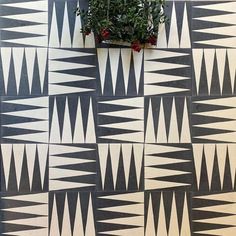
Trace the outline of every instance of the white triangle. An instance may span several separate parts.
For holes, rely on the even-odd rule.
[[[226,161],[227,151],[227,145],[225,144],[217,144],[216,148],[217,152],[217,158],[218,162],[219,170],[221,185],[221,190],[223,187],[224,178],[225,170]]]
[[[116,183],[119,172],[118,174],[119,161],[120,159],[121,145],[119,144],[110,144],[109,147],[110,152],[112,173],[114,189],[116,188]]]
[[[49,40],[49,46],[52,47],[60,47],[59,37],[58,26],[57,19],[57,15],[56,11],[55,2],[53,2],[53,8],[52,15],[51,26]]]
[[[19,189],[21,176],[22,171],[22,167],[24,155],[25,148],[24,144],[13,144],[13,153],[15,165],[16,176],[18,189]]]
[[[167,232],[166,218],[164,206],[163,199],[163,193],[161,193],[160,203],[159,214],[157,228],[157,232],[156,236],[166,236],[168,235]]]
[[[25,98],[13,100],[7,100],[3,101],[4,103],[13,104],[29,106],[34,106],[48,108],[48,97],[46,96],[42,97],[39,97]]]
[[[32,89],[33,79],[34,71],[34,67],[36,63],[36,50],[33,48],[25,48],[25,53],[27,68],[28,81],[29,85],[29,90],[31,94]]]
[[[39,216],[43,216],[47,217],[48,215],[48,204],[43,204],[39,205],[35,205],[20,207],[11,208],[3,209],[3,211],[8,212],[16,213],[31,214],[35,215],[36,213]]]
[[[63,168],[51,167],[50,170],[50,175],[49,173],[50,180],[54,180],[62,178],[75,177],[90,175],[95,174],[92,172],[84,171],[68,169]]]
[[[76,188],[91,187],[95,187],[94,184],[83,183],[73,182],[64,181],[58,180],[50,180],[49,183],[49,187],[50,191],[64,190],[69,189],[67,190]]]
[[[95,48],[95,37],[93,33],[93,31],[90,35],[86,36],[85,41],[85,48]]]
[[[159,32],[157,42],[157,47],[160,48],[166,48],[168,47],[167,44],[166,28],[166,24],[164,22],[163,24],[159,24]]]
[[[120,141],[137,142],[143,142],[143,132],[134,132],[132,133],[121,134],[113,135],[101,136],[98,138],[109,139]]]
[[[236,49],[228,49],[227,52],[228,60],[229,64],[230,76],[232,91],[232,93],[233,93],[235,85],[236,71],[236,62],[235,58],[236,54]]]
[[[12,50],[11,48],[10,48],[2,48],[0,49],[1,51],[1,58],[3,74],[4,83],[5,89],[5,93],[7,93],[8,84],[9,78],[10,62],[11,62]]]
[[[62,142],[65,143],[72,143],[72,131],[70,117],[70,113],[69,109],[68,98],[66,98],[65,104],[64,119],[63,123],[62,138]]]
[[[221,201],[225,202],[226,201],[234,203],[236,203],[236,192],[229,192],[225,193],[219,193],[207,195],[200,196],[196,196],[193,198],[201,199],[212,200]]]
[[[2,114],[10,116],[21,117],[35,119],[46,119],[44,120],[48,119],[48,117],[47,110],[49,109],[42,108],[38,108],[36,109],[24,110],[9,112],[3,112]]]
[[[177,152],[187,151],[191,149],[187,148],[177,147],[171,146],[167,145],[169,146],[163,145],[145,144],[145,155],[148,155],[159,154],[159,155],[164,153]]]
[[[131,162],[132,146],[132,144],[122,144],[122,150],[123,158],[124,170],[126,186],[126,189],[128,189],[129,179],[130,170]]]
[[[196,101],[193,103],[197,104],[201,104],[216,105],[221,106],[232,107],[236,108],[236,97],[228,97],[224,98],[221,98],[211,99]]]
[[[63,48],[67,48],[68,47],[70,48],[72,45],[71,37],[70,32],[70,26],[69,21],[68,10],[67,6],[68,4],[69,3],[65,2],[64,11],[64,15],[62,28],[62,32],[61,45],[59,45]]]
[[[234,2],[226,2],[222,3],[218,2],[220,3],[215,2],[217,3],[206,4],[202,5],[194,6],[194,8],[198,8],[202,9],[213,10],[220,11],[231,12],[235,13],[236,3]]]
[[[195,170],[197,184],[198,190],[200,186],[201,169],[202,165],[203,151],[203,144],[193,144],[193,154]],[[209,171],[208,172],[209,174]]]
[[[146,226],[145,235],[152,236],[156,236],[155,231],[155,227],[154,216],[152,202],[152,196],[150,193],[149,201],[148,205],[147,218]],[[163,236],[165,235],[160,235]],[[156,235],[158,236],[158,234]],[[160,217],[159,218],[160,220]]]
[[[78,196],[76,206],[74,222],[76,222],[76,224],[74,224],[73,235],[79,235],[84,236],[84,230],[82,218],[81,204],[80,197],[80,193],[78,193]]]
[[[68,236],[72,235],[70,220],[70,216],[68,202],[67,194],[65,194],[64,207],[63,216],[62,223],[62,227],[61,236]]]
[[[187,9],[187,5],[185,1],[183,16],[183,19],[182,28],[180,44],[180,48],[191,48],[191,42],[189,28],[188,18]]]
[[[32,188],[33,179],[34,169],[36,154],[36,144],[26,144],[25,148],[26,154],[27,163],[29,179],[30,187],[31,190]]]
[[[160,143],[167,143],[167,135],[165,122],[165,118],[163,106],[163,101],[161,98],[160,104],[159,117],[158,121],[157,138],[157,142]]]
[[[47,65],[48,57],[48,50],[45,48],[37,48],[37,55],[39,70],[39,76],[41,89],[42,93],[43,91],[44,86],[45,78],[47,74],[48,73],[46,69]]]
[[[139,91],[139,86],[141,77],[141,73],[143,61],[143,57],[144,51],[142,50],[138,53],[134,53],[133,51],[133,59],[134,67],[135,77],[136,83],[137,95]]]
[[[187,98],[185,98],[184,105],[183,116],[181,132],[180,141],[182,143],[191,143],[190,124],[189,126],[189,122],[188,110],[187,103]]]
[[[98,197],[101,199],[115,200],[119,201],[123,201],[139,203],[143,203],[144,201],[144,196],[143,192],[135,192],[131,193],[122,193],[114,195],[110,195]]]
[[[52,118],[50,134],[50,143],[60,143],[61,141],[61,136],[60,132],[59,119],[58,121],[59,117],[58,114],[56,98],[54,98],[54,104]]]
[[[175,102],[176,104],[175,98],[173,98],[172,108],[171,111],[170,124],[168,138],[168,143],[179,143],[179,136],[180,136],[179,134],[177,120],[177,116]]]
[[[12,155],[12,144],[1,144],[1,147],[2,161],[4,174],[5,180],[6,191],[8,188],[8,184],[10,172],[10,168],[12,157],[11,159]]]
[[[50,228],[49,232],[49,236],[61,236],[59,228],[59,221],[57,209],[56,196],[56,194],[54,194],[53,202],[53,206],[51,216]]]
[[[48,122],[46,121],[33,121],[35,122],[31,122],[19,123],[7,125],[3,125],[3,127],[7,127],[19,129],[23,129],[32,130],[32,126],[34,128],[33,131],[47,131],[48,127],[47,128]],[[25,134],[28,135],[34,135],[32,134]],[[9,137],[14,137],[12,136],[6,136]],[[16,136],[18,136],[17,134]]]
[[[3,235],[7,235],[12,236],[14,233],[14,236],[22,236],[29,235],[38,236],[47,235],[48,233],[48,229],[46,228],[42,228],[40,229],[26,230],[18,231],[3,233]],[[60,235],[53,234],[53,236],[58,236]],[[50,236],[52,236],[51,234]]]
[[[176,202],[175,193],[173,193],[172,204],[171,210],[170,223],[169,229],[168,236],[179,236],[179,232],[178,219],[177,213]]]
[[[236,149],[236,145],[234,144],[228,144],[228,146],[229,160],[231,173],[232,185],[232,189],[234,188],[236,179],[236,161],[234,157]]]
[[[193,60],[195,76],[195,79],[197,94],[199,94],[200,81],[201,75],[201,71],[203,56],[203,49],[194,49],[192,50]]]
[[[50,156],[55,155],[59,155],[64,154],[66,156],[67,154],[81,152],[87,152],[95,150],[93,148],[81,147],[66,145],[54,145],[50,144]]]
[[[183,214],[181,226],[180,236],[184,236],[191,235],[190,222],[189,214],[188,209],[187,196],[185,192],[184,204],[183,209]]]
[[[172,14],[171,17],[170,30],[168,43],[168,47],[171,48],[178,48],[180,47],[178,31],[177,21],[176,14],[175,6],[175,2],[173,2]]]
[[[226,54],[226,49],[216,49],[216,57],[217,61],[218,73],[220,85],[221,94],[222,94],[223,88],[224,78],[225,70]]]
[[[128,86],[129,80],[130,69],[131,59],[131,49],[121,49],[121,54],[122,64],[124,80],[125,90],[126,95],[127,93]]]
[[[170,182],[158,180],[150,179],[145,179],[145,189],[148,190],[163,189],[174,188],[182,186],[189,186],[190,184],[183,183],[177,182]]]
[[[83,124],[82,115],[80,99],[78,96],[78,102],[76,115],[75,126],[74,130],[73,143],[84,143],[84,137],[85,139]]]
[[[135,98],[124,98],[111,100],[103,101],[99,101],[100,104],[117,105],[120,106],[129,106],[135,108],[133,107],[139,108],[143,108],[144,106],[144,101],[142,97],[137,97]]]
[[[48,225],[47,220],[48,222],[48,217],[44,217],[46,216],[42,217],[28,218],[27,218],[11,220],[1,221],[4,223],[20,225],[30,226],[37,227],[41,227],[39,228],[43,227],[47,228]],[[36,235],[34,234],[33,234],[31,235]],[[37,232],[36,230],[35,232]]]
[[[109,60],[111,68],[111,76],[113,88],[113,94],[115,94],[116,85],[118,74],[118,70],[120,55],[120,49],[112,48],[114,49],[109,49]]]
[[[135,160],[135,165],[137,180],[137,184],[139,188],[140,183],[142,168],[143,162],[143,158],[144,148],[143,144],[133,144],[133,148]]]
[[[38,144],[37,147],[39,163],[40,171],[41,180],[42,188],[43,190],[45,176],[46,174],[46,169],[48,157],[48,145],[46,144]]]
[[[2,138],[7,139],[18,140],[25,141],[36,142],[43,143],[47,143],[48,141],[48,132],[40,132],[42,133],[37,133],[27,134],[19,135],[5,136]],[[32,127],[32,123],[30,126]]]
[[[48,43],[48,39],[47,36],[36,36],[38,37],[33,37],[23,38],[7,40],[1,40],[4,42],[17,44],[21,45],[25,45],[39,47],[46,47]]]
[[[81,17],[75,17],[75,23],[73,37],[72,47],[75,48],[84,48],[84,41],[83,32],[82,34],[80,30],[82,25],[81,22]],[[78,6],[76,7],[79,7],[79,2],[78,0]]]
[[[148,111],[146,127],[145,140],[148,143],[155,143],[156,141],[154,126],[153,116],[152,107],[152,100],[150,99]]]
[[[89,108],[88,115],[87,126],[85,140],[86,143],[96,143],[96,139],[95,126],[94,116],[93,111],[93,107],[92,100],[90,97]]]
[[[99,234],[104,235],[111,235],[118,236],[116,235],[123,236],[138,235],[144,235],[144,227],[134,227],[136,228],[131,228],[116,230],[111,231],[99,232]]]
[[[236,37],[231,37],[227,38],[216,39],[208,40],[196,41],[193,43],[209,45],[214,46],[224,47],[228,48],[232,48],[236,47]],[[222,27],[217,31],[222,32]],[[230,28],[229,31],[230,32],[232,33],[232,31]],[[214,31],[216,31],[215,28]]]
[[[91,193],[90,194],[88,208],[87,220],[86,222],[85,231],[85,235],[83,236],[96,236],[95,225],[94,219],[93,208],[92,202]]]
[[[104,93],[104,89],[106,73],[106,70],[107,66],[106,68],[108,57],[108,49],[102,48],[98,48],[97,51],[98,62],[99,68],[100,79],[101,91],[103,95]]]

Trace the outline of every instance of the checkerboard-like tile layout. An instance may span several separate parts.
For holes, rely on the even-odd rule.
[[[97,45],[92,34],[85,38],[80,31],[81,21],[74,12],[77,7],[88,8],[88,0],[0,0],[0,127],[0,235],[19,236],[220,236],[236,236],[236,230],[236,1],[222,0],[179,0],[167,1],[166,13],[171,21],[160,26],[157,47],[145,48],[139,53],[132,51],[129,47],[103,44]]]

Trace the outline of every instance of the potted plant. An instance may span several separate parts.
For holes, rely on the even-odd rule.
[[[94,33],[97,43],[100,43],[104,41],[112,42],[117,41],[125,42],[130,44],[132,49],[139,52],[146,44],[156,45],[159,26],[160,23],[164,23],[167,19],[164,13],[165,0],[89,0],[89,6],[87,10],[78,8],[77,11],[77,15],[81,16],[82,22],[82,27],[81,31],[86,35],[88,35],[92,32]]]

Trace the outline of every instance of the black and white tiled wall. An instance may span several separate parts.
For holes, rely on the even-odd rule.
[[[81,20],[73,14],[77,6],[87,7],[87,0],[0,0],[0,79],[1,111],[0,200],[0,235],[19,236],[129,236],[134,234],[138,236],[236,236],[236,230],[236,22],[236,1],[168,1],[166,11],[170,19],[170,24],[161,25],[157,48],[147,48],[136,54],[124,46],[96,46],[93,35],[85,38],[80,32]]]

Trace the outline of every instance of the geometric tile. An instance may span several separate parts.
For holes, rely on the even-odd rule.
[[[133,193],[125,192],[117,192],[115,193],[97,193],[96,205],[97,209],[97,224],[98,236],[107,235],[122,235],[122,236],[135,234],[139,236],[144,236],[144,192],[131,192]]]
[[[177,190],[186,190],[191,188],[192,178],[192,152],[190,144],[161,145],[151,144],[145,144],[145,155],[144,160],[145,170],[144,174],[145,180],[145,190],[158,190],[162,189]]]
[[[212,2],[208,1],[195,1],[193,8],[193,47],[211,47],[216,48],[220,47],[225,48],[236,48],[236,40],[235,29],[236,25],[235,21],[236,11],[236,1],[227,2],[213,1]]]
[[[236,231],[236,192],[222,192],[216,193],[209,194],[200,194],[196,193],[193,199],[193,235],[199,236],[203,235],[216,236],[231,236],[235,235]]]
[[[48,144],[1,144],[1,159],[2,179],[1,192],[35,192],[39,191],[43,192],[48,190]]]
[[[58,96],[50,97],[50,139],[50,143],[96,143],[96,130],[95,132],[96,123],[95,125],[96,111],[95,100],[91,97],[87,96],[81,97],[75,95],[73,96]]]
[[[99,156],[98,161],[98,177],[97,190],[107,191],[111,191],[113,190],[118,191],[122,190],[127,191],[138,191],[143,190],[143,148],[144,150],[143,144],[132,144],[128,143],[124,144],[98,144],[98,152]]]
[[[143,104],[144,100],[143,97],[137,97],[121,98],[117,97],[113,99],[113,98],[99,98],[98,105],[98,138],[99,142],[143,142],[143,130],[144,122],[143,120],[144,116],[143,111],[144,113]]]
[[[143,95],[143,49],[138,53],[132,52],[132,50],[123,48],[122,49],[116,48],[109,48],[111,49],[103,48],[98,48],[97,53],[99,70],[98,85],[98,91],[99,95],[106,96],[139,96]]]
[[[23,0],[19,1],[13,0],[1,0],[0,8],[0,12],[1,22],[0,20],[1,45],[6,47],[19,46],[24,46],[47,47],[48,41],[48,0]]]
[[[48,97],[21,97],[17,97],[3,97],[1,115],[2,113],[2,142],[13,143],[29,142],[34,143],[48,143]]]
[[[236,144],[193,144],[193,152],[195,168],[194,188],[198,191],[229,191],[236,190],[236,161],[235,157],[236,149]]]
[[[49,95],[72,94],[82,95],[84,94],[89,95],[95,93],[96,85],[96,72],[95,68],[96,58],[94,49],[75,49],[71,50],[59,49],[49,49]]]
[[[159,34],[157,43],[157,47],[160,48],[191,48],[191,4],[185,1],[169,1],[167,2],[167,6],[165,9],[165,13],[168,17],[170,20],[170,25],[169,23],[165,23],[160,25]]]
[[[96,182],[96,159],[97,155],[96,150],[96,145],[52,145],[52,143],[49,147],[49,191],[63,190],[86,191],[91,190],[95,190]]]
[[[236,49],[193,49],[193,57],[194,73],[195,71],[193,90],[194,95],[231,95],[236,93],[235,72],[236,74],[236,59],[235,61],[236,53]]]
[[[88,36],[84,37],[83,33],[80,32],[81,26],[81,18],[76,16],[74,12],[78,6],[82,9],[88,9],[88,2],[83,0],[74,1],[66,0],[50,0],[49,3],[49,47],[62,48],[95,48],[95,42],[94,37],[92,33]]]
[[[193,142],[236,142],[236,127],[235,129],[236,121],[236,97],[201,97],[199,98],[194,98],[192,111],[193,110],[192,122],[193,124]]]
[[[16,195],[4,194],[1,195],[1,215],[2,235],[26,236],[27,235],[37,236],[42,235],[48,235],[48,193],[37,193],[31,194],[27,193],[25,194],[20,194]]]
[[[191,143],[190,116],[190,97],[146,97],[145,100],[145,139],[146,143]]]
[[[50,192],[49,195],[49,236],[96,236],[95,226],[94,203],[94,197],[93,193],[87,192]]]
[[[144,95],[152,96],[153,95],[191,95],[191,59],[190,50],[183,49],[173,50],[156,50],[146,49],[144,55]]]
[[[47,95],[48,86],[47,56],[47,48],[19,48],[0,48],[0,73],[1,95],[23,95],[25,96],[30,95]]]
[[[160,236],[165,236],[170,235],[177,236],[190,236],[191,234],[190,215],[191,211],[190,202],[190,194],[185,192],[147,192],[145,195],[145,235],[147,236],[151,235]]]

